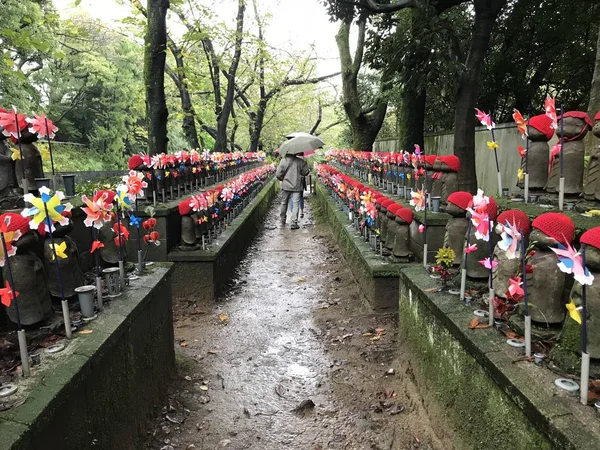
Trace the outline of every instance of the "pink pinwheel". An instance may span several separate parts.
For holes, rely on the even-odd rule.
[[[18,139],[22,130],[26,128],[27,124],[27,120],[26,116],[22,114],[18,114],[16,109],[13,105],[11,113],[1,108],[0,109],[0,125],[3,129],[2,132],[4,136],[13,138]],[[19,125],[17,129],[16,121]],[[15,115],[17,119],[15,122]]]
[[[488,128],[488,130],[493,130],[491,129],[495,128],[495,123],[492,121],[491,116],[476,108],[475,107],[476,112],[476,116],[480,123]]]
[[[37,134],[38,138],[47,138],[52,139],[55,137],[55,133],[58,131],[58,127],[55,126],[52,121],[43,114],[40,115],[34,114],[34,119],[28,118],[25,120],[30,124],[29,131],[33,134]]]
[[[131,170],[128,175],[124,175],[122,179],[125,184],[127,193],[133,201],[138,197],[137,196],[143,197],[144,193],[143,189],[148,187],[147,181],[144,181],[144,176],[141,172],[137,172],[133,170]]]
[[[201,194],[197,195],[195,195],[190,198],[190,202],[189,204],[193,211],[197,212],[199,211],[203,211],[207,210],[208,206],[208,204],[207,200],[205,196]]]
[[[475,229],[475,235],[476,239],[485,241],[489,241],[490,233],[490,225],[489,217],[487,211],[484,213],[480,213],[475,210],[469,209],[468,210],[471,214],[471,221]]]
[[[82,200],[87,206],[82,208],[87,217],[84,221],[85,226],[100,229],[105,223],[110,221],[112,218],[113,202],[116,195],[112,192],[103,190],[96,193],[91,200],[86,195],[82,195]]]
[[[476,251],[478,247],[477,248],[477,244],[473,244],[465,247],[464,253],[468,254]]]
[[[1,288],[0,291],[0,301],[4,306],[9,307],[13,299],[15,299],[19,294],[19,292],[13,292],[10,285],[8,281],[6,281],[5,284],[5,288]]]
[[[483,260],[480,260],[479,263],[485,267],[485,268],[490,270],[495,268],[498,266],[498,262],[494,260],[492,260],[488,257]]]
[[[524,289],[521,287],[523,283],[521,277],[513,277],[515,278],[510,278],[509,283],[510,283],[507,292],[507,297],[516,302],[520,302],[524,297]]]
[[[556,143],[552,148],[548,166],[548,174],[550,174],[554,165],[556,159],[558,155],[559,155],[561,151],[561,147],[562,147],[560,143]]]
[[[417,211],[421,211],[425,209],[425,193],[423,189],[419,190],[417,190],[412,192],[412,198],[410,201],[410,205],[414,207],[416,212]]]
[[[221,192],[221,196],[220,194],[221,199],[227,202],[231,201],[233,198],[234,194],[231,188],[229,187],[225,187]]]
[[[517,128],[521,134],[523,138],[524,140],[528,134],[527,133],[527,122],[523,117],[521,113],[516,109],[514,109],[513,112],[513,118],[517,125]]]
[[[498,242],[498,247],[506,252],[507,259],[515,259],[517,256],[517,252],[519,249],[519,245],[522,239],[522,235],[520,234],[513,219],[513,224],[510,224],[507,220],[506,225],[502,226],[502,234],[501,232],[502,241]]]
[[[425,230],[425,226],[422,224],[420,224],[418,228],[418,232],[421,233],[423,233]]]
[[[561,244],[558,244],[558,248],[550,248],[559,258],[558,266],[561,271],[568,274],[572,274],[576,280],[582,285],[593,285],[594,277],[583,264],[583,260],[580,253],[575,250],[569,243],[566,247]]]
[[[556,130],[558,127],[557,120],[557,116],[555,104],[555,100],[548,94],[544,104],[545,115],[551,119],[551,128]]]

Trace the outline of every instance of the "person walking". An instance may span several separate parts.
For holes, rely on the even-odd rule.
[[[276,176],[281,182],[282,198],[281,202],[280,215],[282,226],[285,226],[287,216],[288,204],[291,197],[293,206],[291,221],[291,230],[299,229],[298,220],[300,205],[300,201],[303,191],[303,187],[302,178],[308,175],[310,171],[307,162],[303,159],[294,155],[287,154],[281,161],[276,172]]]

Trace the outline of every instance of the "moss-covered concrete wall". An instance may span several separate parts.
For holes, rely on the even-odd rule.
[[[23,404],[0,414],[0,448],[4,450],[68,450],[95,449],[106,450],[139,448],[140,437],[148,419],[154,414],[154,408],[166,395],[167,383],[174,369],[174,347],[171,290],[171,264],[165,264],[151,269],[140,281],[138,289],[128,291],[113,301],[97,319],[85,327],[92,332],[84,335],[76,334],[64,351],[52,357],[43,355],[42,365],[33,368],[32,377],[19,383],[19,390],[13,400],[24,400]]]

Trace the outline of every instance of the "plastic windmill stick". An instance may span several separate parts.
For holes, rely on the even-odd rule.
[[[23,156],[21,138],[21,134],[20,127],[18,121],[18,115],[15,109],[14,111],[14,115],[16,127],[17,135],[17,140],[20,154],[19,157],[21,161],[22,181],[23,190],[25,194],[29,193],[28,181],[25,175],[23,160]]]
[[[528,165],[529,147],[530,143],[529,136],[529,130],[530,120],[528,115],[527,123],[526,144],[525,162],[524,185],[524,198],[525,203],[528,203],[529,195],[529,180]]]
[[[582,345],[581,376],[580,383],[580,400],[583,405],[587,405],[588,401],[589,380],[590,362],[590,356],[587,350],[587,285],[583,283],[582,288]],[[582,244],[581,254],[584,270],[585,272],[585,244]]]
[[[489,313],[488,322],[491,327],[494,323],[494,302],[495,294],[493,284],[493,263],[492,265],[494,248],[493,239],[493,234],[492,228],[493,224],[488,208],[488,220],[489,224],[488,228],[489,240],[489,257],[490,261],[489,278]]]
[[[119,204],[119,200],[117,198],[117,228],[118,232],[117,234],[119,246],[119,266],[120,278],[121,290],[124,291],[125,289],[125,274],[123,256],[123,245],[121,229],[121,224]]]
[[[527,274],[526,269],[527,265],[526,261],[527,251],[528,245],[523,228],[520,232],[522,237],[521,246],[522,270],[522,278],[524,297],[524,301],[525,339],[525,352],[527,357],[531,357],[531,317],[529,313],[529,307],[527,289]]]
[[[563,168],[564,153],[563,152],[564,137],[563,133],[564,129],[564,110],[562,104],[561,107],[560,132],[560,168],[559,191],[559,210],[563,211],[564,201],[564,186],[565,182]]]
[[[138,222],[137,227],[137,248],[138,246],[137,254],[138,258],[137,259],[137,266],[138,276],[142,276],[144,267],[143,260],[141,244],[142,237],[141,236],[140,224]],[[139,221],[138,199],[136,195],[135,204],[135,214]]]
[[[8,256],[8,252],[4,233],[0,232],[0,236],[5,257],[8,275],[8,280],[9,286],[12,292],[12,299],[15,303],[15,309],[18,329],[17,333],[22,367],[22,372],[24,377],[28,377],[30,374],[29,357],[27,348],[26,335],[22,327],[20,319],[20,314],[15,287],[11,264]]]
[[[51,167],[53,177],[55,174],[55,170],[51,142],[50,135],[50,131],[48,128],[48,122],[47,118],[44,118],[45,122],[46,137],[48,142],[48,147],[50,155]]]
[[[498,196],[502,196],[502,179],[500,170],[499,165],[497,150],[494,146],[493,152],[494,150],[495,161],[497,173],[498,191]],[[492,127],[490,131],[491,131],[492,142],[495,143],[495,139],[494,128]],[[489,114],[490,118],[490,122],[492,119],[492,114],[490,110]]]
[[[461,277],[460,298],[463,302],[465,298],[466,285],[466,281],[467,269],[466,270],[468,259],[468,253],[464,251],[465,249],[463,247],[463,266],[461,272]],[[471,231],[472,223],[470,219],[469,219],[465,242],[464,247],[469,247],[469,239]]]
[[[103,303],[102,286],[102,279],[101,272],[100,263],[99,248],[94,253],[94,257],[96,269],[96,287],[98,310],[103,312],[104,307]],[[99,232],[96,228],[92,227],[93,240],[95,241],[99,239]]]
[[[48,227],[48,232],[50,236],[51,243],[55,266],[57,275],[57,279],[61,296],[61,304],[65,328],[66,337],[70,339],[72,336],[72,328],[69,310],[68,301],[65,299],[64,290],[59,264],[58,256],[56,252],[56,248],[52,231],[52,220],[51,220],[46,202],[44,202],[44,207],[46,216],[45,220]]]

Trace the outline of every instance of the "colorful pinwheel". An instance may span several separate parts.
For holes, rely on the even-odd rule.
[[[7,137],[11,137],[15,139],[19,139],[21,130],[25,129],[27,125],[27,119],[25,115],[17,113],[16,109],[13,105],[11,113],[0,108],[0,125],[3,129],[2,131],[3,135]],[[17,127],[17,121],[18,123],[18,130]]]
[[[144,176],[141,172],[137,172],[133,170],[131,170],[128,175],[122,177],[127,193],[134,202],[138,196],[143,197],[144,195],[143,189],[148,187],[147,181],[144,181]]]
[[[82,200],[87,206],[81,208],[86,214],[86,218],[84,221],[85,226],[100,229],[104,224],[112,219],[113,202],[115,197],[114,192],[103,190],[96,193],[91,200],[86,195],[82,195]]]
[[[548,94],[544,104],[545,115],[551,119],[551,128],[556,130],[558,128],[556,108],[555,104],[555,100]]]
[[[220,196],[222,200],[226,202],[230,202],[233,198],[233,194],[234,196],[232,189],[228,187],[225,187],[221,192]]]
[[[513,112],[513,119],[516,123],[517,124],[517,128],[521,134],[523,139],[524,139],[528,136],[527,129],[527,120],[523,118],[522,114],[516,109],[514,109]]]
[[[53,224],[57,222],[62,225],[67,225],[69,220],[63,213],[70,212],[73,206],[69,203],[61,204],[65,197],[61,191],[55,191],[54,195],[50,196],[50,191],[48,187],[44,186],[39,189],[40,197],[37,197],[32,194],[26,194],[23,199],[34,206],[24,209],[21,214],[25,217],[32,217],[30,224],[31,229],[40,231],[43,234],[47,232],[52,232],[56,229]],[[50,222],[50,229],[47,223]],[[39,228],[42,223],[43,227]]]
[[[593,285],[594,277],[584,265],[581,254],[578,252],[568,243],[566,247],[562,244],[558,244],[558,248],[551,247],[551,249],[557,256],[559,260],[558,265],[559,268],[562,272],[573,275],[575,280],[579,282],[582,285]]]
[[[410,201],[410,205],[414,207],[416,212],[417,211],[423,211],[425,208],[425,193],[423,189],[419,190],[413,190],[412,193],[412,197]]]
[[[507,220],[505,225],[502,226],[502,234],[501,232],[502,241],[498,242],[498,247],[504,251],[508,259],[514,259],[517,257],[517,253],[520,247],[520,243],[522,239],[522,235],[517,229],[516,223],[510,224]]]
[[[132,207],[132,200],[128,192],[128,187],[124,185],[120,185],[116,187],[116,191],[117,195],[114,197],[117,201],[117,206],[123,211]]]
[[[6,246],[7,254],[4,254],[4,249],[2,245],[0,245],[0,267],[3,267],[5,264],[6,257],[10,257],[15,255],[17,249],[12,244],[21,237],[21,233],[19,230],[13,231],[9,231],[9,227],[11,219],[9,215],[2,215],[5,217],[0,216],[0,232],[3,233]]]
[[[55,137],[55,133],[58,131],[58,127],[55,126],[52,121],[43,114],[40,115],[34,114],[34,119],[26,118],[26,122],[30,124],[29,130],[32,134],[36,134],[40,138],[47,138],[52,139]]]
[[[129,218],[129,222],[130,226],[133,226],[139,229],[141,224],[141,218],[133,215],[130,215]]]
[[[62,259],[67,259],[67,254],[65,253],[67,248],[67,244],[65,240],[60,244],[49,244],[50,249],[52,250],[51,261],[55,261],[55,256]]]
[[[493,260],[492,261],[489,257],[482,260],[480,260],[479,263],[489,270],[493,269],[497,267],[499,263],[497,261]]]
[[[5,281],[5,288],[0,288],[0,301],[4,306],[9,307],[13,299],[17,297],[19,294],[19,292],[13,292],[8,281]]]
[[[491,116],[476,108],[475,107],[476,112],[476,116],[480,123],[488,128],[488,130],[493,130],[491,129],[495,128],[495,123],[492,121]]]
[[[190,202],[189,204],[190,206],[194,212],[207,210],[206,209],[208,208],[208,204],[207,200],[205,196],[201,194],[197,195],[195,195],[190,198]]]

